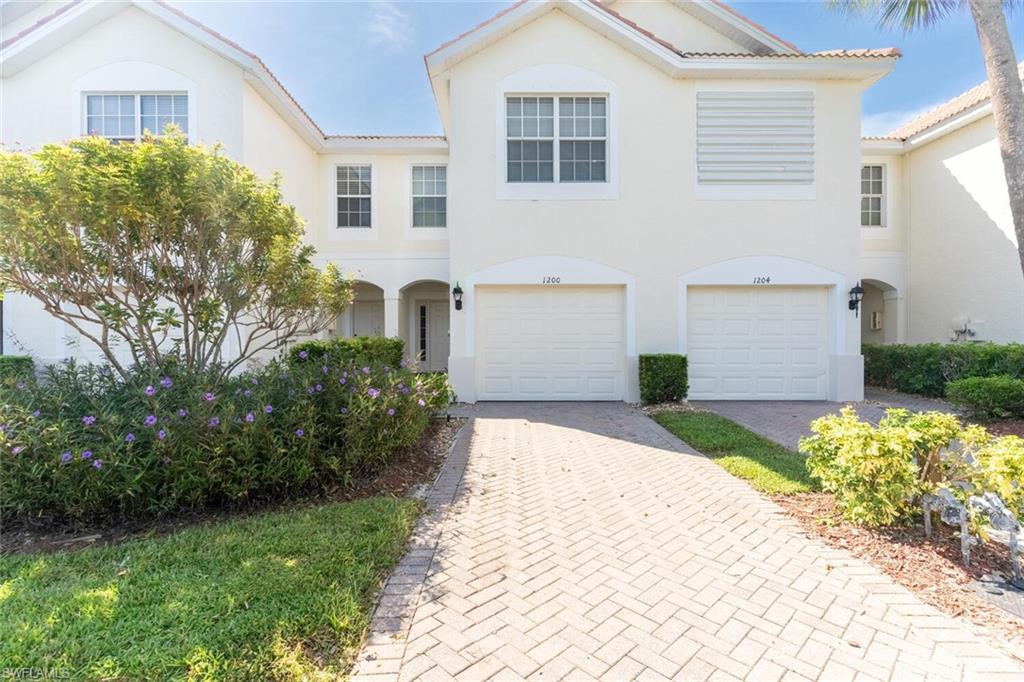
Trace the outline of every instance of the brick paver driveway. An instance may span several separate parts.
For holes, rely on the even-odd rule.
[[[354,672],[358,679],[657,679],[837,680],[870,679],[905,681],[918,679],[1021,680],[1024,673],[1012,661],[864,563],[809,539],[767,499],[690,449],[633,408],[619,404],[485,404],[475,408],[429,498],[430,511],[416,532],[412,548],[389,580]]]
[[[809,424],[816,419],[827,414],[838,412],[844,403],[820,401],[694,401],[693,406],[717,413],[791,449],[797,450],[799,438],[810,434]],[[938,410],[947,412],[956,411],[952,406],[942,401],[877,389],[865,388],[865,401],[851,404],[862,419],[877,422],[889,407],[899,407],[914,411]]]

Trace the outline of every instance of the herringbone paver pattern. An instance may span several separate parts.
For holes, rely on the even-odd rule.
[[[430,511],[418,530],[411,549],[388,582],[353,675],[359,680],[652,679],[773,681],[778,680],[1023,680],[1024,673],[1015,663],[866,564],[807,538],[778,508],[633,409],[619,404],[484,404],[475,409],[430,497]]]

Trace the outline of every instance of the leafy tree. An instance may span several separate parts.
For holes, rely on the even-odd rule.
[[[352,283],[330,264],[322,272],[312,264],[313,248],[302,244],[303,226],[293,207],[283,203],[277,178],[267,184],[250,170],[224,156],[220,149],[190,145],[180,131],[169,129],[163,138],[148,137],[136,144],[115,144],[94,136],[46,146],[33,153],[0,152],[0,284],[40,300],[45,310],[98,346],[114,369],[124,377],[126,368],[117,352],[117,345],[127,346],[135,363],[156,367],[171,352],[190,370],[219,367],[225,375],[261,352],[276,350],[294,338],[323,331],[352,300]],[[238,355],[224,356],[230,342]]]
[[[844,11],[878,14],[881,27],[899,26],[907,32],[939,23],[950,15],[968,6],[976,27],[990,85],[992,108],[1007,184],[1022,271],[1024,273],[1024,91],[1003,7],[1010,11],[1022,9],[1023,0],[827,0],[831,6]]]

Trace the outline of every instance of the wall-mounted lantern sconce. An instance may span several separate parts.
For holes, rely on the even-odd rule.
[[[455,310],[462,310],[462,305],[463,291],[458,282],[452,290],[452,294],[454,302]]]
[[[848,305],[850,310],[854,311],[856,316],[859,316],[858,309],[864,295],[864,290],[859,281],[849,292],[850,298]]]

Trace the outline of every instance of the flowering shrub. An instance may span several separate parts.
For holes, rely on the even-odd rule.
[[[451,396],[446,384],[403,369],[379,365],[347,366],[312,357],[293,364],[274,362],[258,370],[222,379],[217,370],[192,374],[171,363],[160,372],[138,367],[123,378],[100,366],[51,366],[42,380],[0,387],[0,454],[4,476],[0,477],[0,514],[94,520],[229,505],[293,495],[334,483],[344,483],[387,460],[394,452],[415,442],[432,416],[441,412]]]
[[[330,362],[341,364],[352,364],[362,366],[370,364],[381,364],[393,367],[401,367],[405,345],[401,338],[356,336],[358,337],[337,337],[329,339],[313,339],[294,344],[288,351],[289,361],[294,364],[302,362],[310,357],[321,358],[326,355]]]

